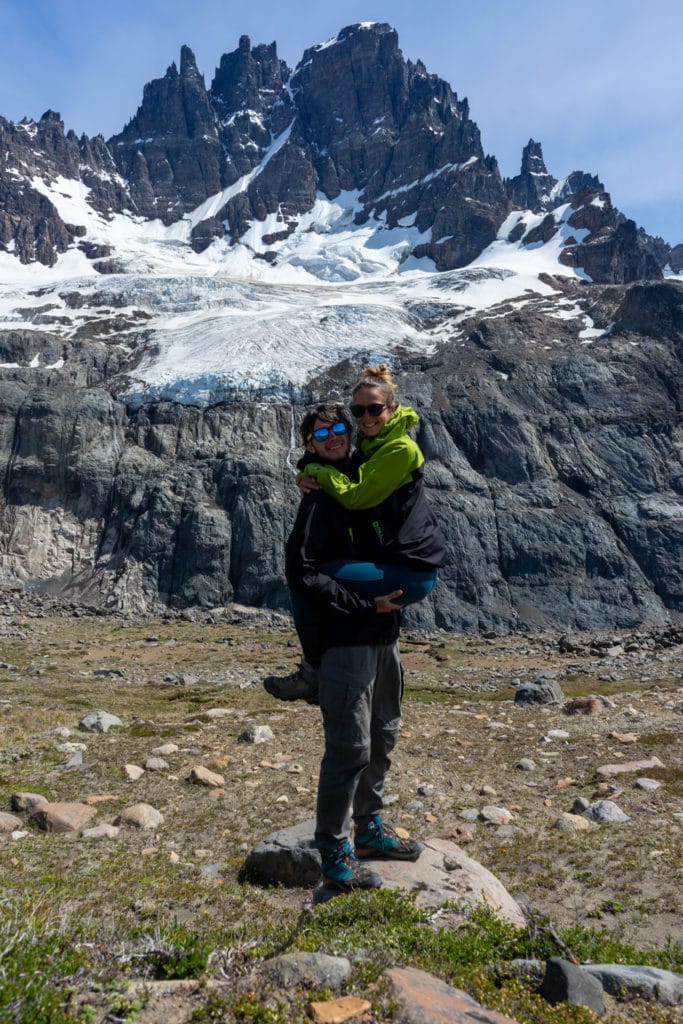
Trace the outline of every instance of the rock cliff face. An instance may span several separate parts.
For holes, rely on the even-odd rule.
[[[583,322],[548,320],[540,300],[504,317],[475,316],[465,323],[462,344],[442,347],[435,356],[404,360],[400,380],[401,397],[419,408],[422,418],[417,439],[426,453],[429,494],[448,539],[449,558],[433,600],[408,614],[411,624],[457,628],[626,627],[642,622],[660,622],[683,609],[683,448],[680,422],[683,339],[683,288],[675,283],[592,289],[595,321],[615,324],[610,335],[589,346],[577,337]],[[72,353],[72,382],[46,368],[40,387],[27,370],[6,371],[1,387],[0,462],[3,484],[0,524],[2,578],[112,608],[211,607],[233,602],[286,608],[282,551],[298,500],[289,465],[292,424],[302,410],[295,403],[231,403],[202,410],[163,401],[132,409],[112,393],[115,369],[101,344]],[[342,391],[353,370],[342,364],[311,384],[311,394]],[[31,332],[16,332],[0,359],[35,350]]]
[[[12,124],[0,119],[0,245],[26,263],[36,260],[50,266],[79,236],[78,226],[67,224],[35,180],[51,183],[63,176],[87,188],[87,203],[107,216],[124,211],[169,225],[191,214],[193,248],[202,252],[215,238],[241,239],[252,225],[271,219],[264,242],[286,239],[321,194],[331,200],[349,190],[359,195],[358,225],[372,218],[393,229],[417,228],[421,240],[411,243],[414,256],[432,258],[439,271],[465,266],[493,241],[513,208],[547,215],[541,227],[517,221],[513,230],[529,244],[558,234],[562,238],[564,263],[582,269],[595,282],[620,283],[660,276],[672,253],[667,243],[651,238],[614,208],[598,178],[576,171],[560,182],[546,171],[540,145],[532,140],[524,150],[520,175],[505,182],[494,157],[483,154],[478,127],[470,117],[467,100],[460,100],[446,82],[403,57],[394,28],[376,22],[344,28],[334,41],[309,48],[293,73],[277,55],[276,44],[254,46],[244,35],[235,51],[223,56],[208,91],[190,47],[182,46],[179,69],[173,62],[163,77],[146,84],[138,112],[120,133],[107,141],[66,134],[58,114],[48,111],[39,122]],[[84,244],[84,250],[102,273],[116,270],[115,254]],[[278,254],[267,250],[257,255],[272,262]],[[555,212],[572,207],[562,221]]]

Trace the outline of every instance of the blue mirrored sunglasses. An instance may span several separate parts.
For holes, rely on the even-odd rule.
[[[339,420],[329,427],[322,427],[313,431],[310,437],[319,442],[327,440],[330,435],[341,436],[347,432],[347,425]]]

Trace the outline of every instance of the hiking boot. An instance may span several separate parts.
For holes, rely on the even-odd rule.
[[[360,863],[347,839],[340,847],[330,854],[322,858],[322,867],[323,881],[326,886],[339,889],[344,892],[349,892],[355,889],[369,890],[381,887],[382,881],[380,876]]]
[[[288,701],[303,700],[312,705],[318,705],[318,671],[309,665],[306,661],[302,661],[300,667],[294,672],[284,677],[268,676],[263,681],[263,686],[270,695],[278,699]]]
[[[417,861],[424,847],[422,843],[412,839],[401,838],[393,828],[382,821],[380,815],[375,815],[362,832],[355,835],[355,852],[357,857],[362,859],[371,858],[380,858],[413,861]]]

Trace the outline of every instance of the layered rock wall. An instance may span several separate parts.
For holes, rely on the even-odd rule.
[[[683,336],[683,301],[680,287],[665,284],[606,293],[600,300],[616,308],[623,332],[594,346],[536,346],[531,333],[539,326],[523,318],[474,318],[466,325],[468,343],[402,366],[400,397],[416,406],[422,417],[417,438],[425,453],[428,492],[447,539],[449,556],[433,598],[408,614],[411,623],[452,628],[622,627],[665,620],[669,613],[683,611],[683,457],[681,363]],[[70,387],[46,370],[40,387],[34,370],[7,371],[0,396],[1,568],[5,582],[16,581],[105,606],[138,609],[224,605],[231,601],[284,609],[283,550],[298,500],[291,469],[290,437],[301,407],[254,400],[199,409],[163,401],[131,409],[109,392],[105,360],[90,360]],[[349,374],[347,367],[315,383],[319,393],[331,394]],[[643,320],[659,324],[660,336],[645,338],[636,332]]]

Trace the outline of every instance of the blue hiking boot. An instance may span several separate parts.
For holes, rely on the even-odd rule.
[[[423,844],[415,840],[401,838],[393,828],[382,821],[380,815],[375,815],[363,831],[355,835],[355,852],[358,859],[378,858],[417,861],[424,848]]]
[[[382,881],[380,876],[360,863],[347,839],[336,851],[322,858],[322,869],[323,881],[326,886],[348,892],[357,889],[369,890],[381,887]]]

